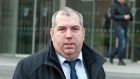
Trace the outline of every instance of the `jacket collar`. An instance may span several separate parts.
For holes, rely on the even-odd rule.
[[[49,51],[48,51],[46,56],[45,59],[45,64],[50,63],[59,63],[59,61],[54,48],[52,42],[53,41],[50,41],[47,47]]]
[[[96,77],[98,73],[98,72],[102,66],[105,62],[106,60],[104,58],[97,54],[93,51],[84,43],[82,49],[83,61],[84,59],[85,67],[86,68],[88,75],[87,73],[89,79],[92,75],[91,74],[91,72],[93,72],[95,76]],[[56,68],[64,79],[65,79],[64,73],[60,64],[54,48],[52,42],[49,42],[48,47],[48,51],[45,58],[45,63],[43,64],[50,65]],[[94,68],[93,71],[90,70],[93,70],[90,68]]]
[[[62,68],[60,64],[57,56],[55,50],[53,46],[52,41],[50,41],[48,45],[48,49],[47,47],[48,50],[47,55],[46,53],[44,64],[49,65],[57,69],[62,77],[64,78],[62,79],[66,79],[65,78]]]
[[[83,47],[82,48],[83,57],[85,62],[87,66],[87,68],[89,68],[92,66],[90,65],[98,65],[98,67],[103,65],[106,61],[104,58],[104,57],[101,56],[96,53],[92,50],[84,43]],[[89,70],[90,70],[90,69],[89,69]]]
[[[98,64],[103,65],[106,60],[102,57],[97,54],[92,50],[84,43],[82,49],[83,58],[87,65],[88,66],[89,66],[94,62],[98,62]],[[47,54],[45,59],[45,63],[49,63],[47,62],[55,64],[57,63],[58,65],[59,61],[54,48],[51,40],[48,45],[48,50],[49,50]]]

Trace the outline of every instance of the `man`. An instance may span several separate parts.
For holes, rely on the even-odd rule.
[[[130,9],[126,3],[126,0],[114,0],[114,1],[111,7],[110,11],[111,17],[113,20],[113,28],[116,36],[118,40],[117,48],[116,48],[115,52],[112,53],[110,59],[110,64],[111,62],[113,65],[113,60],[116,54],[117,55],[118,55],[119,60],[118,64],[121,65],[126,65],[124,61],[123,60],[124,54],[124,50],[126,47],[128,37],[127,34],[127,29],[128,21],[132,20],[132,15],[130,11]]]
[[[85,29],[83,26],[83,18],[81,14],[74,10],[70,8],[67,7],[63,9],[58,11],[53,15],[52,20],[52,27],[50,30],[51,40],[49,44],[47,49],[40,51],[37,53],[20,61],[17,66],[15,72],[13,76],[13,79],[105,79],[105,74],[104,70],[102,66],[104,64],[105,60],[105,59],[95,53],[87,46],[83,43],[85,38]]]

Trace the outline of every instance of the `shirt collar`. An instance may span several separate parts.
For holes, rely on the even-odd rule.
[[[61,54],[56,53],[58,57],[60,64],[64,64],[63,63],[65,60],[68,60],[60,55]],[[81,50],[79,54],[79,56],[75,59],[80,59],[80,61],[83,61],[82,52]]]

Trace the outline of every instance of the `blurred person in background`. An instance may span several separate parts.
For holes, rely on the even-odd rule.
[[[114,32],[118,41],[117,43],[118,43],[116,47],[115,52],[113,52],[111,53],[110,62],[111,63],[113,64],[113,60],[116,55],[117,55],[119,60],[118,65],[125,65],[127,64],[123,61],[124,55],[124,50],[125,50],[128,38],[127,34],[128,22],[132,20],[132,13],[130,12],[130,8],[128,6],[126,2],[126,0],[114,0],[111,6],[110,10],[110,14],[111,18],[113,21],[113,26]]]

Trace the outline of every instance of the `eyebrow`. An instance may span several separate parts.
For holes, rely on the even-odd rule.
[[[78,25],[73,25],[73,26],[70,26],[70,27],[82,27]],[[58,26],[58,28],[61,28],[61,27],[67,27],[67,26]],[[69,27],[69,26],[68,27]]]

